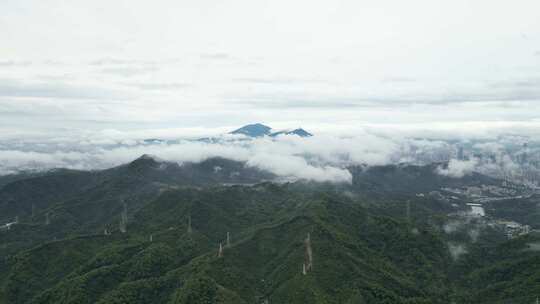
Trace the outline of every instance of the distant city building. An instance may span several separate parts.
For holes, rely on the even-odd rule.
[[[510,221],[500,220],[496,223],[502,226],[503,226],[506,235],[509,239],[513,238],[530,233],[531,229],[529,225],[523,225],[519,223],[512,221]]]
[[[461,146],[458,147],[457,158],[459,160],[464,160],[464,148]]]

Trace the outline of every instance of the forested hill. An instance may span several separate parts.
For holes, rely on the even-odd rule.
[[[433,170],[422,168],[375,168],[353,172],[353,185],[338,185],[301,182],[280,184],[272,182],[274,175],[225,159],[211,159],[201,163],[180,165],[164,162],[145,156],[127,165],[103,171],[88,172],[64,170],[12,179],[0,187],[0,213],[3,221],[18,216],[18,223],[0,231],[0,303],[452,303],[530,303],[540,292],[540,238],[534,233],[507,241],[496,229],[485,228],[475,240],[469,237],[467,227],[477,227],[473,219],[460,231],[450,235],[444,230],[450,221],[451,204],[428,195],[419,198],[417,191],[435,190],[448,183],[454,186],[470,183],[499,182],[480,176],[456,180],[440,179],[430,185],[402,188],[399,182],[429,181]],[[458,256],[452,251],[459,240],[465,252]]]

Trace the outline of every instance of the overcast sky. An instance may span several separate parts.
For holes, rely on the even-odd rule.
[[[277,128],[302,126],[313,132],[347,132],[364,126],[387,131],[462,133],[473,132],[512,132],[538,134],[540,129],[540,4],[539,0],[373,1],[261,1],[257,0],[233,1],[111,1],[1,0],[0,8],[0,138],[53,137],[86,133],[149,136],[217,133],[251,122],[262,122]]]

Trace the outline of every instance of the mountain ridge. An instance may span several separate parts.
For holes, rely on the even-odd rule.
[[[502,232],[488,226],[472,241],[467,231],[451,234],[445,232],[445,225],[453,219],[449,214],[459,210],[449,202],[438,199],[430,193],[444,187],[478,186],[484,184],[496,187],[500,181],[477,175],[456,178],[438,176],[435,169],[443,164],[423,166],[396,165],[348,168],[353,176],[352,184],[335,184],[304,181],[281,183],[272,182],[272,174],[247,167],[245,163],[221,158],[211,158],[198,163],[175,164],[145,154],[129,163],[103,171],[77,171],[61,170],[27,178],[11,178],[0,190],[0,217],[19,216],[19,222],[0,234],[0,303],[165,303],[176,304],[209,303],[233,304],[242,303],[310,303],[321,304],[365,303],[486,303],[486,292],[495,292],[499,298],[508,300],[540,292],[535,275],[540,272],[540,256],[533,245],[540,242],[540,237],[533,234],[507,241]],[[470,252],[456,260],[450,248],[457,242]],[[477,220],[471,218],[467,224],[478,229]],[[487,275],[491,286],[481,286]],[[502,279],[497,273],[507,273]],[[491,295],[490,302],[498,299]]]
[[[266,125],[259,123],[255,123],[253,124],[249,124],[242,127],[229,133],[232,134],[239,134],[254,138],[261,137],[265,136],[274,137],[282,135],[295,135],[301,137],[310,137],[314,135],[301,128],[297,128],[292,130],[287,130],[273,131],[272,133],[272,128]]]

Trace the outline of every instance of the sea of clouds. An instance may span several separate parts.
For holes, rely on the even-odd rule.
[[[279,176],[324,181],[349,182],[352,176],[345,167],[352,164],[381,165],[396,161],[399,143],[369,134],[363,134],[359,137],[314,136],[305,138],[285,135],[272,138],[267,137],[250,139],[240,136],[225,135],[206,140],[187,139],[170,141],[156,141],[130,140],[99,142],[94,141],[80,142],[47,142],[43,143],[27,142],[18,142],[4,143],[0,151],[0,174],[7,174],[31,170],[45,170],[55,168],[65,168],[85,170],[105,169],[129,162],[145,154],[153,155],[161,159],[180,163],[187,162],[197,162],[214,157],[221,157],[246,162],[246,165],[273,172]]]
[[[180,163],[189,162],[199,162],[212,157],[221,157],[245,162],[247,166],[256,167],[286,178],[338,182],[350,182],[352,177],[347,168],[352,165],[360,165],[371,166],[402,163],[422,164],[432,162],[448,162],[448,167],[441,167],[436,170],[439,174],[458,178],[479,170],[497,172],[503,165],[506,170],[513,170],[517,167],[511,158],[503,158],[497,164],[481,163],[476,159],[456,160],[457,144],[451,141],[405,137],[393,137],[360,130],[354,134],[345,136],[329,135],[317,135],[310,137],[300,137],[293,135],[284,135],[275,137],[248,138],[241,135],[224,134],[201,139],[193,138],[159,140],[123,139],[120,134],[110,133],[101,133],[99,137],[28,140],[0,139],[0,175],[12,174],[22,171],[40,171],[58,168],[66,168],[82,170],[100,170],[128,163],[144,154],[153,155],[161,159]],[[477,151],[501,151],[505,148],[500,138],[479,143],[474,146]]]

